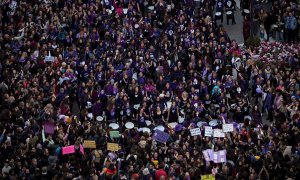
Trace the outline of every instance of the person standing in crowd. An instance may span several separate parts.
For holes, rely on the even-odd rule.
[[[218,16],[220,16],[221,22],[222,23],[223,23],[224,9],[224,0],[217,0],[216,5],[216,14],[218,12],[222,13]]]
[[[234,0],[225,0],[224,5],[226,13],[227,19],[227,24],[229,24],[229,19],[233,20],[232,21],[232,24],[236,24],[235,17],[235,8],[236,4]]]
[[[260,37],[262,39],[266,38],[265,37],[266,32],[265,25],[265,21],[268,15],[266,11],[263,9],[262,8],[258,14],[259,20]]]
[[[297,34],[298,35],[296,31],[297,30],[297,26],[298,26],[297,20],[293,13],[292,12],[288,12],[288,14],[285,18],[285,27],[287,35],[287,42],[290,43],[295,43],[297,38]]]
[[[243,26],[243,32],[244,44],[250,36],[251,30],[251,23],[248,16],[246,16],[244,17]]]
[[[264,23],[264,27],[266,34],[266,39],[268,42],[271,35],[270,33],[271,31],[271,27],[274,22],[273,16],[268,12],[266,12],[266,17]]]
[[[275,26],[273,30],[275,33],[275,40],[278,42],[283,42],[284,40],[284,29],[285,31],[284,23],[281,17],[279,16],[278,16],[275,22]]]

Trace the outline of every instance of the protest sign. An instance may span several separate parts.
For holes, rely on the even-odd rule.
[[[203,150],[202,152],[205,160],[207,161],[211,161],[213,158],[213,153],[214,153],[213,149],[206,149],[208,150]]]
[[[62,147],[62,153],[63,155],[67,154],[71,154],[75,152],[75,148],[73,144],[72,146],[70,146]]]
[[[214,152],[213,149],[207,149],[202,151],[205,161],[213,161],[215,163],[222,163],[227,161],[226,154],[227,153],[226,150],[222,150]]]
[[[54,57],[51,55],[50,50],[47,57],[46,55],[44,61],[47,62],[53,62],[54,61]]]
[[[223,130],[224,134],[226,132],[233,132],[234,129],[233,124],[223,124]]]
[[[206,175],[201,175],[201,180],[215,180],[215,178],[213,174],[210,174]]]
[[[213,132],[213,137],[223,137],[224,139],[225,135],[223,131],[222,130],[222,129],[214,129]]]
[[[195,129],[190,129],[191,135],[192,136],[200,135],[201,133],[200,128],[193,128]]]
[[[155,129],[155,132],[153,136],[154,139],[159,142],[163,143],[167,142],[170,137],[170,135],[168,133],[161,131],[157,129],[156,131]]]
[[[226,160],[226,152],[227,154],[226,150],[219,150],[221,151],[214,152],[213,155],[213,159],[214,163],[221,163],[226,162],[227,158]]]
[[[213,133],[212,127],[208,126],[205,126],[205,136],[207,137],[211,137]]]
[[[107,150],[112,151],[118,151],[119,149],[119,145],[116,143],[107,143]]]
[[[96,144],[94,140],[85,140],[84,142],[84,146],[83,144],[84,148],[88,148],[91,149],[96,148]]]
[[[80,151],[84,156],[85,152],[84,154],[84,149],[82,145],[80,143]]]
[[[46,134],[52,134],[50,135],[54,134],[54,123],[48,122],[46,122],[42,125],[44,126],[44,130]]]
[[[113,138],[119,138],[120,134],[119,135],[119,131],[110,131],[110,137]]]

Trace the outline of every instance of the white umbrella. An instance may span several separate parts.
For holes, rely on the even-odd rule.
[[[109,126],[110,127],[115,130],[116,129],[120,128],[119,127],[119,125],[115,123],[110,123]]]
[[[218,125],[218,121],[217,120],[213,120],[209,122],[209,125],[213,127]]]
[[[97,115],[96,120],[101,122],[101,120],[102,122],[104,118],[102,116],[98,116]]]
[[[149,128],[145,127],[143,128],[142,129],[143,133],[147,132],[150,133],[151,131]]]
[[[156,127],[153,129],[156,130],[164,131],[165,128],[162,126],[160,125]]]
[[[183,123],[185,120],[185,118],[180,116],[178,120],[179,123]]]
[[[134,128],[134,124],[131,122],[127,122],[125,125],[125,126],[127,129],[131,129]]]
[[[147,126],[150,126],[151,125],[151,121],[147,120],[145,121]]]
[[[171,122],[173,123],[169,123],[169,125],[173,130],[175,128],[178,123],[176,122]]]

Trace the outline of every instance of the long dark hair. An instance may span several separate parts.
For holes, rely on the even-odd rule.
[[[260,113],[259,107],[256,105],[254,105],[252,109],[252,113],[255,112],[256,113]],[[255,110],[255,107],[257,107],[257,110]]]

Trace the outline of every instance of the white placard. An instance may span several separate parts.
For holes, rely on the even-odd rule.
[[[210,137],[212,136],[213,132],[212,127],[208,126],[205,126],[205,136]]]
[[[229,132],[233,132],[234,130],[233,124],[223,124],[223,131],[224,133]]]
[[[225,133],[221,130],[223,129],[214,129],[213,133],[213,137],[223,137],[224,138],[225,137]]]
[[[46,56],[44,60],[47,62],[53,62],[54,61],[54,57],[52,56]]]
[[[191,135],[192,136],[200,135],[201,133],[200,128],[193,128],[195,129],[190,129]]]
[[[53,62],[54,61],[54,57],[50,55],[52,54],[50,52],[49,50],[48,55],[47,57],[46,55],[44,60],[47,62]]]

